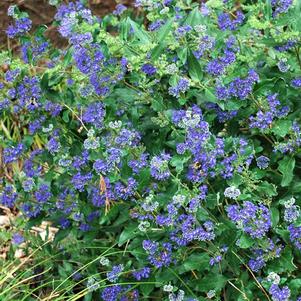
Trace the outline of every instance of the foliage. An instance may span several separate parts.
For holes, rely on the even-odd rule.
[[[113,13],[99,20],[82,2],[63,4],[58,0],[50,2],[57,7],[54,24],[69,44],[65,49],[55,49],[45,37],[47,27],[41,26],[33,34],[28,16],[13,5],[8,11],[13,23],[7,30],[8,38],[20,39],[20,56],[10,50],[1,52],[0,108],[1,120],[2,176],[0,203],[21,212],[13,233],[0,232],[3,244],[13,243],[8,255],[11,260],[17,248],[22,248],[27,257],[26,261],[3,263],[4,276],[0,278],[0,300],[152,300],[301,300],[301,277],[298,268],[301,264],[300,169],[300,111],[301,65],[300,54],[301,2],[288,0],[254,1],[232,1],[210,0],[203,4],[190,0],[136,0],[134,10],[119,4]],[[31,230],[45,220],[59,229],[53,241],[47,241],[50,231],[46,230],[46,243],[41,237],[33,235]]]

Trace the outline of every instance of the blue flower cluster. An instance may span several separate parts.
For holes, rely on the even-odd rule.
[[[247,77],[242,79],[243,78],[236,78],[227,86],[226,86],[219,84],[216,87],[216,95],[218,99],[224,100],[229,99],[233,97],[242,100],[246,99],[250,94],[252,92],[253,86],[255,83],[259,81],[259,77],[257,73],[253,70],[249,70]]]
[[[19,38],[20,50],[18,54],[0,51],[0,209],[19,214],[12,233],[0,234],[6,245],[30,251],[40,242],[38,237],[33,237],[30,227],[44,221],[58,230],[53,241],[38,249],[42,258],[55,254],[62,263],[59,267],[51,266],[51,286],[47,283],[49,267],[43,260],[42,282],[47,292],[63,280],[69,290],[64,293],[65,298],[109,301],[158,300],[180,301],[213,300],[260,300],[291,301],[300,299],[300,281],[301,219],[300,152],[301,142],[299,93],[301,85],[299,6],[295,1],[211,1],[137,0],[128,8],[120,2],[109,16],[99,18],[81,1],[50,1],[57,9],[54,26],[69,45],[63,49],[56,49],[47,38],[42,27],[32,37],[31,20],[14,5],[8,12],[15,22],[7,30],[8,38]],[[11,299],[25,299],[20,293],[33,289],[26,281],[22,281],[26,288],[13,286]],[[65,289],[59,284],[55,292]]]
[[[6,33],[9,38],[15,38],[19,36],[21,36],[28,32],[31,28],[32,24],[32,22],[29,18],[25,17],[24,18],[16,19],[14,25],[11,25],[7,28]]]
[[[270,214],[268,208],[261,204],[257,205],[249,201],[245,201],[241,208],[237,205],[231,205],[227,207],[227,212],[230,219],[237,224],[238,227],[241,227],[244,232],[248,233],[251,237],[256,238],[263,238],[267,233],[270,229],[272,224]]]
[[[281,104],[279,100],[277,99],[277,95],[275,94],[273,95],[268,95],[267,98],[267,102],[268,106],[265,111],[261,110],[257,112],[256,116],[251,116],[250,119],[250,128],[257,128],[261,130],[264,130],[270,127],[272,122],[276,118],[281,118],[285,117],[288,113],[290,109],[286,106],[279,108]]]

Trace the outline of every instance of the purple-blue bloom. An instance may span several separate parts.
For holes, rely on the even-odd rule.
[[[169,178],[170,176],[170,171],[168,167],[169,159],[170,161],[171,157],[169,154],[162,153],[162,154],[158,156],[154,156],[151,160],[150,164],[151,172],[152,177],[153,177],[158,180],[165,180]]]
[[[8,185],[4,187],[2,192],[0,195],[0,202],[1,204],[10,208],[12,208],[15,204],[16,201],[18,197],[18,195],[15,191],[13,187],[13,186]]]
[[[25,150],[25,146],[21,143],[18,144],[18,145],[5,148],[3,152],[4,159],[4,163],[6,164],[11,163],[18,160],[21,156]]]
[[[23,236],[19,233],[14,233],[16,234],[13,234],[12,238],[12,242],[14,245],[18,245],[22,244],[25,240]]]
[[[270,159],[268,157],[264,156],[261,156],[256,159],[257,166],[261,169],[266,169],[269,165]]]
[[[25,34],[30,30],[32,25],[32,21],[28,18],[25,17],[15,20],[15,24],[13,25],[11,25],[7,28],[6,33],[9,38],[13,38],[24,35]]]
[[[275,301],[289,301],[290,296],[291,292],[287,285],[282,288],[277,284],[272,284],[269,290],[270,295],[272,296],[272,300]]]
[[[301,86],[301,77],[300,77],[293,79],[291,82],[292,87],[296,88],[300,88]]]
[[[261,204],[257,205],[249,201],[245,201],[241,207],[237,205],[231,205],[227,207],[228,217],[239,226],[241,226],[244,232],[248,233],[253,238],[263,238],[269,230],[272,224],[271,219],[270,213],[268,208]]]
[[[189,84],[190,86],[189,80],[185,78],[180,78],[177,84],[178,85],[173,86],[168,89],[169,94],[177,98],[179,98],[181,93],[185,93],[189,88]]]
[[[238,11],[237,10],[235,19],[232,19],[229,13],[221,13],[218,17],[218,24],[220,29],[224,31],[228,29],[229,30],[236,30],[238,26],[242,24],[244,20],[245,16],[244,15],[241,11]]]
[[[273,16],[274,18],[278,16],[278,15],[282,13],[286,13],[290,7],[293,3],[293,0],[271,0],[271,3],[273,11]]]
[[[145,64],[141,67],[141,71],[147,75],[151,76],[155,74],[156,74],[157,69],[152,65],[148,63],[146,64]]]
[[[139,281],[143,279],[146,279],[150,277],[151,269],[148,267],[143,267],[142,269],[133,271],[132,274],[135,279]]]

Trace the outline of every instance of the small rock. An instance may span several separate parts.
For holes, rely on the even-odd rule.
[[[45,230],[40,232],[39,233],[39,234],[42,240],[45,241],[47,236],[47,232]]]
[[[8,225],[10,225],[10,221],[8,216],[1,215],[0,218],[0,227],[10,226]]]
[[[21,249],[17,249],[15,252],[14,256],[16,257],[14,258],[21,258],[25,256],[25,254],[23,250]]]

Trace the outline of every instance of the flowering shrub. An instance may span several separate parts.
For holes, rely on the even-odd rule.
[[[2,178],[0,200],[2,205],[20,210],[19,232],[2,236],[5,241],[12,239],[14,249],[21,244],[28,254],[43,242],[28,230],[46,220],[59,229],[53,241],[42,248],[39,269],[28,269],[25,277],[36,277],[37,286],[28,294],[35,297],[38,291],[51,291],[50,300],[76,300],[84,296],[86,300],[178,300],[269,300],[278,301],[301,300],[300,252],[301,248],[300,184],[301,166],[300,155],[301,141],[300,118],[301,61],[300,56],[301,2],[296,0],[246,1],[210,0],[202,4],[189,0],[135,0],[134,10],[118,4],[112,15],[99,19],[81,2],[62,3],[52,0],[57,7],[54,23],[62,37],[68,40],[68,47],[56,50],[44,36],[46,27],[39,27],[33,35],[29,18],[14,5],[8,9],[13,22],[6,31],[8,38],[20,39],[20,55],[12,55],[11,51],[2,51],[0,55],[1,69],[0,112],[1,116]],[[12,300],[6,288],[0,294],[1,300]],[[24,296],[21,290],[13,293],[21,300]]]

